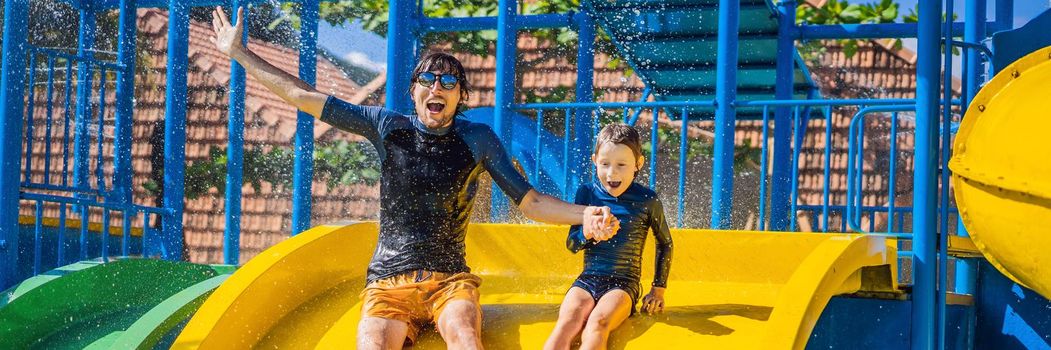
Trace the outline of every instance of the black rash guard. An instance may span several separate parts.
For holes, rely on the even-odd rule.
[[[620,222],[620,229],[611,239],[601,242],[596,242],[585,238],[581,226],[577,225],[571,227],[567,240],[567,248],[574,253],[585,249],[584,270],[581,275],[607,276],[631,280],[637,284],[641,278],[643,247],[651,227],[656,239],[656,268],[652,285],[656,287],[666,287],[673,250],[672,240],[661,203],[655,192],[639,184],[632,183],[627,190],[618,197],[612,197],[596,180],[591,183],[580,186],[576,194],[575,204],[594,206],[608,206]]]
[[[489,126],[455,118],[451,126],[437,130],[426,128],[415,115],[408,116],[379,107],[358,106],[330,96],[319,119],[338,128],[366,137],[377,149],[381,163],[380,228],[378,244],[368,269],[368,282],[415,270],[455,273],[470,271],[465,258],[465,237],[479,176],[483,170],[487,171],[502,190],[518,205],[532,187],[515,168],[496,135]]]

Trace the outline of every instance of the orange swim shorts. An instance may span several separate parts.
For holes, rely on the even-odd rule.
[[[374,281],[368,284],[361,294],[362,306],[362,317],[377,317],[402,321],[408,324],[407,338],[410,344],[415,342],[417,336],[423,326],[436,322],[447,304],[454,300],[466,300],[480,306],[478,288],[482,282],[478,276],[468,273],[448,273],[417,270]]]

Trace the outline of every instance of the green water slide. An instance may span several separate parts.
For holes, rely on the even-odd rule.
[[[20,349],[142,349],[166,348],[184,323],[215,288],[235,269],[231,266],[214,266],[149,259],[121,259],[106,263],[87,261],[68,265],[29,279],[0,294],[0,347]]]

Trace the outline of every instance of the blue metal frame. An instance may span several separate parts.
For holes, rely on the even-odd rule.
[[[88,165],[90,161],[89,150],[91,139],[88,135],[87,127],[91,117],[91,106],[88,100],[91,98],[91,64],[83,60],[77,62],[77,112],[75,132],[77,137],[74,141],[74,149],[73,186],[79,188],[91,186],[87,183],[88,174]],[[98,16],[89,8],[80,8],[80,28],[77,41],[77,56],[86,57],[95,44],[95,38]]]
[[[189,8],[177,0],[170,0],[169,5],[168,45],[167,50],[167,79],[165,117],[164,195],[163,207],[170,210],[170,214],[162,219],[163,228],[161,254],[165,259],[181,260],[183,248],[183,231],[184,193],[185,159],[187,92],[188,42]]]
[[[4,0],[4,9],[2,67],[0,71],[0,109],[5,117],[0,119],[0,130],[4,138],[0,141],[0,161],[3,165],[0,174],[0,289],[5,289],[18,282],[17,271],[17,260],[19,243],[18,230],[19,190],[19,173],[21,157],[21,149],[26,68],[25,51],[22,50],[27,44],[29,9],[29,0]]]
[[[575,193],[575,189],[581,185],[587,183],[593,176],[593,167],[590,163],[590,156],[594,147],[595,125],[593,109],[577,108],[573,126],[574,143],[571,152],[572,160],[567,162],[573,166],[568,170],[572,173],[570,185],[566,189],[567,193]],[[595,20],[589,15],[582,12],[574,15],[575,27],[578,33],[577,68],[577,83],[575,91],[575,97],[576,107],[594,102],[594,75],[593,64],[594,60]]]
[[[964,89],[962,99],[962,110],[966,111],[970,102],[977,93],[984,80],[983,76],[982,61],[979,50],[973,47],[965,48],[963,60],[964,72],[962,77]],[[967,0],[965,11],[965,30],[964,41],[971,43],[979,42],[986,37],[985,27],[977,25],[977,23],[986,21],[987,15],[986,10],[987,0]],[[956,284],[956,293],[967,294],[973,294],[976,289],[977,262],[970,259],[957,259],[955,280]],[[957,231],[958,235],[966,237],[968,233],[962,222],[962,218],[957,221]]]
[[[897,112],[914,111],[917,107],[913,104],[896,105],[872,106],[860,109],[850,120],[848,135],[848,164],[846,204],[844,219],[849,228],[856,232],[866,232],[861,226],[860,219],[864,211],[862,181],[864,160],[863,155],[864,134],[865,117],[874,113],[891,113],[891,140],[890,145],[891,149],[889,157],[890,167],[890,185],[888,191],[888,208],[889,222],[893,222],[895,190],[894,177],[894,170],[898,159],[897,150]],[[869,212],[874,213],[881,208],[875,208]],[[888,225],[888,233],[891,233],[892,225]],[[826,196],[825,203],[829,202]],[[870,228],[867,232],[874,231]],[[830,168],[826,164],[826,169]]]
[[[74,147],[74,188],[88,187],[89,167],[90,158],[89,154],[90,138],[88,133],[91,111],[89,100],[92,92],[90,81],[92,76],[92,65],[85,61],[78,61],[77,80],[76,120]],[[90,9],[80,9],[80,16],[77,55],[83,57],[87,56],[94,46],[97,24],[97,17],[96,12]]]
[[[885,23],[883,24],[847,24],[825,25],[800,25],[797,32],[799,40],[844,39],[872,39],[895,38],[917,38],[919,33],[918,23]],[[996,31],[1010,28],[1010,24],[1006,25],[999,20],[995,22],[987,22],[985,26],[990,31]],[[961,36],[964,32],[966,21],[952,23],[953,36]]]
[[[496,71],[494,92],[495,110],[493,125],[494,131],[503,144],[510,144],[511,140],[510,106],[514,103],[515,89],[515,71],[517,40],[516,16],[517,12],[517,0],[499,0],[498,5],[496,53]],[[503,222],[508,220],[509,200],[494,182],[491,186],[491,206],[490,219],[495,222]]]
[[[420,33],[439,32],[452,32],[471,31],[492,30],[501,28],[499,16],[490,17],[468,17],[434,18],[424,17],[420,19]],[[565,14],[516,15],[514,20],[516,29],[525,30],[551,28],[562,28],[572,26],[575,20],[576,13],[569,13]]]
[[[229,85],[227,168],[225,194],[225,221],[223,247],[223,260],[225,264],[234,265],[239,264],[239,253],[241,226],[242,208],[243,167],[245,109],[246,77],[244,68],[235,60],[231,59],[231,69]],[[239,20],[247,22],[246,18],[238,19],[238,9],[246,5],[243,1],[235,0],[233,4],[233,14],[230,20],[235,23]],[[247,44],[248,34],[248,28],[244,28],[241,40],[243,45]],[[242,14],[247,17],[249,13]]]
[[[714,229],[726,229],[730,227],[732,215],[734,141],[735,135],[734,130],[736,121],[735,104],[737,86],[738,38],[740,1],[736,0],[719,0],[719,27],[717,51],[717,73],[715,131],[712,178],[711,217],[710,227]]]
[[[790,161],[793,153],[790,148],[792,128],[786,126],[793,125],[789,111],[789,107],[776,107],[773,149],[774,154],[772,163],[773,173],[771,178],[770,207],[770,231],[783,231],[789,228],[790,221],[794,224],[795,215],[789,211],[790,204],[794,203],[794,196],[790,195],[794,190],[792,174],[793,165]],[[794,66],[795,46],[792,34],[797,28],[795,23],[797,3],[793,0],[781,1],[778,5],[780,34],[778,38],[777,51],[776,82],[775,95],[777,100],[791,100],[794,93]]]
[[[416,39],[419,16],[423,16],[417,12],[416,2],[411,0],[391,0],[388,21],[387,72],[387,79],[385,91],[386,101],[386,108],[404,113],[412,113],[412,102],[408,93],[412,76],[410,76],[418,55]]]
[[[312,204],[312,187],[314,163],[313,159],[314,149],[314,117],[302,111],[298,111],[295,138],[295,159],[293,181],[292,223],[291,234],[295,235],[310,228],[310,220]],[[319,8],[318,1],[303,1],[300,16],[300,29],[299,78],[307,84],[314,85],[316,78],[317,35]]]
[[[913,239],[913,274],[915,282],[912,294],[913,302],[912,323],[913,349],[931,349],[937,345],[936,302],[937,263],[936,258],[937,240],[937,201],[938,131],[936,127],[939,115],[938,104],[940,65],[938,60],[941,31],[939,24],[942,13],[942,1],[922,1],[918,3],[919,10],[917,72],[916,91],[917,107],[914,152]]]
[[[136,0],[121,0],[120,5],[119,20],[119,29],[117,63],[123,68],[117,71],[115,94],[116,98],[115,103],[114,177],[113,186],[116,191],[113,195],[115,200],[121,203],[132,203],[132,179],[133,169],[131,165],[132,126],[136,46],[136,39],[137,28],[136,24],[137,12]]]
[[[939,158],[939,170],[940,185],[938,189],[940,201],[938,206],[940,210],[938,222],[939,226],[938,275],[936,296],[937,328],[937,348],[945,348],[946,340],[946,295],[948,291],[948,274],[947,269],[948,263],[949,207],[950,194],[949,189],[950,173],[948,165],[951,150],[952,94],[952,41],[951,28],[954,15],[954,0],[945,0],[944,9],[944,22],[942,30],[943,52],[943,63],[942,86],[947,88],[942,89],[942,110],[939,134],[940,138]]]

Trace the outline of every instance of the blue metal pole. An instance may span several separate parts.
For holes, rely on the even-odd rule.
[[[594,54],[595,26],[594,19],[586,13],[581,12],[574,15],[575,26],[578,34],[577,69],[577,83],[575,91],[576,103],[589,103],[594,101]],[[570,193],[574,193],[577,187],[592,180],[593,167],[590,163],[591,150],[594,145],[594,122],[592,116],[594,110],[589,108],[578,108],[575,115],[574,130],[575,144],[573,145],[571,169],[575,174],[571,179]]]
[[[806,131],[806,117],[800,115],[800,107],[793,107],[792,117],[793,126],[793,145],[791,155],[791,166],[789,182],[790,195],[789,212],[789,230],[793,231],[797,231],[797,222],[798,186],[798,174],[800,153],[803,146]]]
[[[654,108],[651,126],[651,131],[650,140],[651,150],[649,162],[649,188],[655,190],[656,189],[657,166],[659,154],[659,121],[660,107]]]
[[[824,162],[822,201],[822,221],[821,226],[823,232],[829,232],[830,208],[831,170],[832,148],[832,133],[833,115],[831,106],[825,107],[825,139]],[[894,176],[892,171],[891,178]]]
[[[939,115],[938,106],[940,67],[939,61],[941,1],[920,1],[919,5],[919,23],[916,98],[917,102],[914,156],[913,256],[914,278],[912,320],[912,349],[933,349],[936,344],[936,293],[937,271],[936,251],[937,241],[937,190],[938,142],[937,123]]]
[[[413,109],[411,99],[408,93],[410,87],[411,73],[417,59],[416,32],[418,21],[417,7],[414,0],[391,0],[388,14],[387,81],[385,93],[386,99],[386,108],[404,113],[411,113]]]
[[[496,56],[495,98],[495,110],[493,128],[502,143],[510,148],[512,140],[511,131],[511,106],[514,102],[516,49],[517,45],[517,30],[515,26],[515,19],[517,11],[517,0],[498,0]],[[493,182],[491,193],[491,222],[507,222],[509,205],[508,199]]]
[[[872,39],[895,38],[917,38],[918,31],[916,23],[884,23],[882,24],[845,24],[823,25],[804,25],[799,27],[797,38],[803,40],[842,39]],[[952,29],[955,36],[963,33],[964,23],[957,22],[952,24]],[[989,22],[987,26],[998,26],[997,23]]]
[[[977,49],[969,48],[964,51],[964,83],[963,110],[965,110],[978,91],[983,82],[981,78],[983,73],[981,56]],[[967,0],[965,11],[965,34],[964,41],[978,43],[986,38],[985,26],[976,25],[976,21],[985,21],[987,16],[986,9],[986,0]],[[958,259],[956,267],[956,285],[955,292],[962,294],[974,294],[976,287],[977,264],[971,259]],[[962,219],[958,219],[957,231],[960,236],[968,237],[968,233],[962,222]]]
[[[246,79],[244,68],[235,60],[231,60],[231,72],[229,84],[228,132],[227,169],[225,193],[225,221],[223,251],[224,263],[230,265],[235,265],[239,263],[239,247],[241,228],[243,174],[245,89]],[[247,5],[244,1],[234,0],[232,21],[236,24],[238,9]],[[247,44],[248,30],[246,27],[241,40],[243,44]],[[248,12],[245,12],[243,22],[247,23]]]
[[[685,205],[687,170],[688,146],[688,118],[688,108],[681,108],[680,123],[680,127],[679,172],[678,182],[677,215],[676,226],[680,228],[684,227],[685,213]]]
[[[781,231],[788,229],[790,216],[795,217],[789,212],[793,183],[791,176],[793,170],[791,144],[792,121],[789,107],[785,106],[776,108],[775,119],[774,138],[770,198],[770,230]],[[778,5],[779,19],[779,32],[777,46],[777,52],[775,98],[779,100],[789,100],[793,99],[794,77],[794,32],[796,28],[795,24],[797,3],[791,0],[781,1]]]
[[[951,27],[954,14],[954,0],[945,0],[944,8],[945,16],[942,32],[943,42],[943,62],[942,87],[942,110],[940,127],[939,170],[940,185],[938,189],[940,200],[940,210],[938,222],[939,242],[938,259],[938,277],[936,297],[937,327],[937,333],[936,348],[941,349],[946,349],[946,297],[948,281],[947,262],[949,258],[947,253],[949,229],[949,186],[950,174],[948,164],[950,152],[952,105],[952,62]]]
[[[136,24],[137,13],[136,8],[136,0],[120,0],[118,51],[118,63],[124,66],[117,73],[115,94],[116,98],[115,104],[114,181],[114,195],[117,203],[132,203],[132,177],[133,171],[131,165],[132,126],[134,89],[136,38],[137,29]]]
[[[716,108],[715,121],[714,159],[712,181],[712,198],[711,229],[728,229],[731,223],[733,184],[733,170],[735,129],[735,105],[737,82],[738,42],[740,0],[719,0],[719,15],[717,54]]]
[[[563,173],[563,177],[562,181],[563,189],[562,197],[564,201],[572,201],[575,199],[570,197],[570,193],[575,193],[575,188],[571,189],[570,186],[571,179],[569,171],[569,164],[571,159],[570,146],[570,139],[572,135],[571,129],[572,117],[572,110],[567,108],[564,114],[564,124],[562,169]]]
[[[434,18],[422,18],[420,25],[420,32],[457,32],[470,31],[493,30],[498,28],[498,17],[489,16],[487,17],[456,17]],[[517,16],[516,21],[517,28],[524,30],[531,29],[554,28],[562,28],[572,25],[572,13],[562,13],[560,14],[551,14],[521,15]]]
[[[169,19],[166,75],[167,81],[165,115],[164,195],[163,206],[169,211],[162,221],[163,225],[161,252],[146,255],[159,255],[168,260],[181,260],[183,248],[183,231],[184,191],[187,94],[188,43],[189,35],[189,14],[190,8],[184,1],[169,0],[170,17]]]
[[[295,235],[310,228],[310,219],[312,203],[313,161],[314,146],[313,131],[313,116],[299,110],[297,118],[297,125],[295,137],[295,158],[293,180],[292,229],[290,234]],[[308,84],[314,85],[316,80],[317,36],[319,5],[318,0],[302,1],[301,14],[299,65],[299,78]]]
[[[46,102],[46,118],[45,122],[44,155],[44,166],[43,183],[50,186],[51,144],[52,146],[52,132],[54,105],[53,101],[54,91],[54,73],[55,57],[51,55],[47,55],[47,59]]]
[[[996,0],[995,19],[999,30],[1008,30],[1013,28],[1014,16],[1013,12],[1014,6],[1014,0]]]
[[[24,116],[27,38],[29,11],[29,0],[4,0],[4,10],[2,64],[0,71],[0,110],[6,116],[0,119],[0,161],[3,165],[0,169],[0,289],[5,289],[18,282],[18,246],[19,176]]]
[[[543,117],[544,110],[537,110],[535,131],[534,148],[534,167],[532,176],[532,180],[535,186],[540,187],[541,160],[543,151],[542,144],[542,131],[544,130],[543,123],[544,115]]]
[[[767,198],[766,194],[769,181],[767,176],[769,148],[768,136],[769,128],[769,119],[770,115],[769,110],[769,106],[763,106],[762,118],[761,143],[762,143],[761,150],[760,172],[759,191],[758,220],[758,227],[760,231],[766,230],[766,218]]]
[[[69,186],[68,176],[70,131],[72,90],[72,60],[66,58],[65,70],[66,69],[64,89],[64,111],[63,109],[64,121],[62,154],[63,162],[61,180],[62,187]]]

